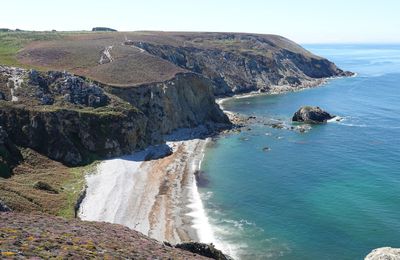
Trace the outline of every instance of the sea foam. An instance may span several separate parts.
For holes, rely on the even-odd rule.
[[[193,176],[190,190],[189,199],[189,203],[187,206],[191,211],[186,214],[192,218],[192,228],[195,229],[199,242],[206,243],[210,244],[210,243],[214,244],[217,249],[222,250],[226,254],[236,259],[237,257],[235,248],[231,245],[220,239],[216,237],[214,232],[215,228],[211,225],[208,217],[199,191],[197,185],[196,180]],[[193,161],[191,171],[194,172],[200,169],[204,156],[204,148],[201,154],[201,159]],[[206,197],[208,197],[212,194],[206,194]]]

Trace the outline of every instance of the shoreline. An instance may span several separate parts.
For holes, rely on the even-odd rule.
[[[216,102],[224,112],[233,113],[224,109],[223,104],[225,102],[232,99],[238,99],[259,96],[277,95],[282,94],[301,91],[314,88],[320,87],[329,83],[329,81],[342,78],[345,78],[345,76],[334,76],[334,77],[315,79],[309,80],[311,81],[304,82],[297,86],[283,85],[274,85],[270,87],[270,91],[261,92],[259,91],[253,91],[244,93],[236,94],[226,97],[217,97]],[[355,77],[359,74],[355,73],[351,76],[348,77]]]
[[[152,146],[142,151],[121,157],[103,161],[96,166],[96,172],[86,176],[87,188],[85,197],[82,201],[78,215],[82,220],[111,222],[124,225],[159,241],[167,241],[174,244],[191,241],[207,243],[213,243],[216,247],[229,255],[236,255],[229,245],[217,240],[207,216],[200,195],[196,181],[195,172],[199,170],[205,153],[205,148],[210,141],[210,137],[204,138],[204,127],[198,127],[193,129],[178,129],[172,134],[166,136],[166,145],[172,148],[173,153],[163,158],[148,161],[144,159],[151,153],[160,154],[161,146]],[[236,98],[243,98],[264,95],[271,95],[287,93],[322,86],[335,77],[315,80],[290,89],[286,86],[274,86],[272,92],[255,92],[242,94],[216,99],[217,103],[230,119],[236,115],[222,107],[225,101]]]
[[[284,94],[293,92],[297,92],[306,90],[316,88],[323,86],[327,84],[332,80],[334,80],[349,77],[353,78],[358,76],[358,73],[354,73],[350,76],[336,76],[325,78],[319,79],[315,79],[302,83],[298,86],[294,87],[287,85],[277,85],[271,86],[272,91],[262,92],[258,91],[254,91],[245,93],[235,94],[231,96],[225,97],[216,97],[216,102],[219,106],[222,111],[227,115],[232,123],[239,126],[243,126],[243,119],[240,114],[228,110],[222,105],[227,101],[234,99],[240,99],[253,97],[260,96],[268,96]]]
[[[196,182],[194,173],[199,169],[208,139],[168,140],[167,145],[171,147],[173,151],[171,155],[155,160],[145,161],[145,157],[150,153],[161,149],[156,146],[150,147],[145,150],[130,155],[101,162],[96,168],[96,172],[86,176],[87,186],[86,195],[81,204],[78,215],[82,220],[111,222],[127,226],[159,241],[167,241],[174,244],[190,241],[203,241],[202,236],[195,227],[197,214],[193,214],[198,210],[198,202],[193,194],[197,191]]]

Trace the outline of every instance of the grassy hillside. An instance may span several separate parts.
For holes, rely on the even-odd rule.
[[[0,64],[4,65],[15,66],[20,66],[22,67],[27,66],[17,60],[17,55],[18,51],[22,49],[26,44],[36,41],[45,41],[57,39],[61,39],[64,33],[50,32],[0,32]]]
[[[202,50],[206,52],[217,51],[246,56],[253,55],[271,59],[276,54],[283,50],[298,54],[315,59],[321,59],[289,40],[279,36],[273,35],[242,34],[232,33],[147,32],[6,32],[0,33],[0,64],[27,67],[32,67],[43,70],[67,70],[76,74],[86,76],[101,82],[118,86],[132,86],[147,83],[164,81],[170,79],[177,73],[187,71],[185,66],[177,66],[178,61],[167,59],[161,55],[154,55],[137,46],[144,43],[162,47],[167,46],[178,48]],[[176,59],[180,58],[181,54],[177,53]],[[108,56],[104,55],[108,48]]]
[[[85,167],[68,168],[60,163],[49,159],[30,149],[24,148],[22,151],[24,161],[13,170],[14,175],[10,178],[0,178],[0,197],[3,202],[14,210],[22,212],[26,212],[39,211],[68,218],[74,218],[74,207],[79,196],[85,185],[84,174],[91,170],[93,164]]]

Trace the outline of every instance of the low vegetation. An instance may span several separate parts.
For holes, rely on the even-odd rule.
[[[62,218],[46,215],[6,213],[0,214],[0,258],[29,259],[144,259],[210,259],[197,254],[169,246],[151,239],[140,233],[119,225],[105,223],[87,222],[76,220],[66,220]]]
[[[73,218],[75,214],[75,205],[81,192],[85,186],[85,181],[84,177],[87,172],[93,170],[95,163],[84,167],[69,168],[58,162],[53,161],[28,148],[21,149],[24,161],[13,170],[14,174],[9,178],[0,178],[0,197],[4,203],[14,210],[22,212],[43,212],[68,218]]]
[[[27,66],[17,60],[17,55],[18,51],[22,49],[26,44],[36,41],[45,41],[57,39],[62,39],[63,35],[57,32],[15,32],[0,32],[0,64],[4,65],[25,67],[29,67]]]

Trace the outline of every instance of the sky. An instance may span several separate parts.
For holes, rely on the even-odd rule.
[[[92,27],[103,26],[114,28],[121,31],[150,30],[173,31],[194,31],[243,32],[269,34],[278,34],[300,43],[400,43],[400,0],[263,0],[124,0],[67,0],[0,0],[1,11],[0,18],[0,28],[32,30],[91,30]]]

